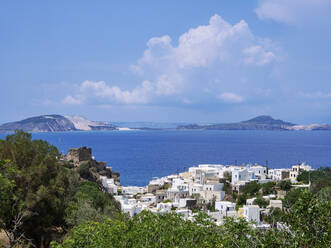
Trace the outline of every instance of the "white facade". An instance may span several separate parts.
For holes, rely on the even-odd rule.
[[[103,186],[108,193],[113,193],[111,194],[117,195],[118,193],[118,187],[119,186],[115,185],[114,180],[113,178],[108,178],[104,176],[100,176],[100,179]]]
[[[311,166],[310,166],[305,163],[303,163],[299,165],[293,165],[291,170],[290,173],[290,178],[291,182],[296,182],[297,180],[298,174],[299,176],[300,171],[310,171],[312,170]]]
[[[280,200],[270,200],[268,208],[274,207],[272,208],[278,208],[282,209],[282,201]]]
[[[228,201],[216,201],[215,204],[215,209],[219,211],[224,215],[227,215],[227,212],[232,211],[236,210],[235,209],[236,204]]]
[[[284,180],[289,178],[290,174],[289,176],[290,170],[288,169],[269,169],[268,173],[268,177],[273,180],[278,181]]]
[[[254,198],[256,197],[252,198],[246,200],[246,205],[253,205],[253,201],[254,202],[256,198]]]
[[[242,181],[247,182],[254,178],[254,173],[249,171],[247,168],[243,168],[245,169],[236,169],[232,171],[232,184],[237,184],[237,183]]]
[[[260,207],[257,205],[251,205],[249,206],[245,205],[244,207],[243,205],[244,217],[246,221],[253,221],[259,223],[260,221]]]
[[[124,187],[122,187],[122,194],[131,195],[142,194],[146,192],[146,188],[144,187],[128,186]]]
[[[249,167],[249,171],[253,173],[255,178],[261,179],[262,180],[266,179],[267,175],[267,168],[263,166],[258,165],[254,165]]]

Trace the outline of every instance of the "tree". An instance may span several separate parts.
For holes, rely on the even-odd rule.
[[[290,208],[298,199],[301,194],[302,190],[301,188],[297,188],[299,189],[295,189],[288,192],[285,196],[283,200],[283,204],[284,208]]]
[[[19,237],[23,234],[27,239],[32,240],[35,245],[39,246],[43,243],[47,245],[50,227],[55,226],[59,226],[64,224],[64,213],[66,196],[70,188],[69,186],[68,169],[59,165],[58,160],[59,154],[57,148],[44,141],[38,140],[33,140],[30,134],[18,131],[12,135],[8,135],[5,140],[0,140],[0,160],[5,160],[10,166],[10,170],[15,170],[15,176],[11,176],[9,173],[1,175],[7,180],[10,180],[12,190],[6,191],[9,197],[14,200],[12,211],[6,211],[7,215],[5,219],[5,230],[10,231],[13,227],[11,223],[16,223],[15,236]],[[0,203],[6,205],[6,201]],[[9,170],[7,165],[7,169],[2,166],[5,170]],[[4,209],[2,205],[0,209]]]
[[[266,208],[268,205],[269,203],[270,202],[261,197],[259,197],[255,199],[253,203],[253,204],[257,205],[262,208]]]
[[[320,190],[317,194],[318,199],[326,201],[331,201],[331,186],[327,187],[326,187]]]
[[[276,227],[277,222],[281,222],[283,219],[284,214],[282,210],[279,208],[275,208],[271,207],[269,210],[269,213],[267,215],[263,215],[263,220],[269,223],[273,228]]]
[[[237,198],[237,205],[240,206],[244,205],[246,204],[247,196],[246,194],[239,194]]]
[[[310,188],[313,193],[316,193],[325,187],[331,186],[331,168],[329,167],[322,167],[318,169],[313,171],[301,171],[297,179],[297,180],[306,184],[310,183],[308,182],[310,181],[311,182],[311,186]]]
[[[290,180],[283,180],[279,182],[277,186],[282,190],[286,191],[286,192],[290,190],[291,188],[291,184]]]
[[[16,186],[15,177],[19,175],[19,171],[17,170],[16,166],[12,164],[9,160],[4,161],[0,159],[0,230],[3,229],[9,241],[9,247],[14,247],[19,244],[30,241],[25,235],[24,231],[22,230],[23,220],[28,214],[24,205],[21,199],[21,194],[20,190]]]
[[[263,195],[275,194],[276,192],[275,187],[274,189],[275,183],[276,182],[268,182],[261,185]]]
[[[304,190],[300,192],[297,202],[292,204],[288,212],[284,217],[284,221],[289,228],[294,240],[298,245],[298,247],[331,247],[331,201],[322,201],[320,200],[310,192],[308,190]]]
[[[242,188],[241,193],[252,196],[256,195],[259,191],[261,187],[260,184],[259,185],[256,181],[252,181],[254,182],[248,183]]]

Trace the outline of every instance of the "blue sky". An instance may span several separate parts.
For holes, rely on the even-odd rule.
[[[81,115],[93,120],[129,121],[188,122],[226,122],[243,120],[262,114],[266,114],[297,123],[331,123],[331,0],[294,0],[228,1],[224,0],[194,1],[152,1],[5,1],[0,2],[0,60],[1,108],[0,123],[22,119],[31,116],[45,114]]]

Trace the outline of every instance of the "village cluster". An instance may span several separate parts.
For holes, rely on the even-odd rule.
[[[206,210],[206,213],[219,225],[223,224],[224,217],[244,218],[248,221],[252,221],[256,223],[256,227],[261,228],[268,228],[269,224],[263,224],[260,218],[261,212],[267,213],[272,208],[278,208],[282,209],[282,195],[274,194],[264,195],[263,198],[269,201],[269,205],[265,208],[261,208],[253,203],[256,198],[250,198],[246,200],[246,204],[241,207],[236,207],[236,203],[226,199],[226,193],[224,189],[224,182],[228,182],[233,192],[239,193],[245,185],[254,181],[260,184],[285,180],[289,180],[297,187],[306,187],[309,185],[304,185],[296,184],[298,176],[301,170],[310,171],[312,167],[303,163],[284,169],[269,169],[265,166],[257,165],[244,165],[240,166],[232,165],[210,164],[201,164],[186,171],[181,173],[160,178],[154,178],[146,187],[128,186],[121,186],[112,179],[105,176],[100,177],[102,184],[107,191],[113,193],[117,201],[120,202],[122,211],[132,217],[144,210],[148,210],[156,214],[162,214],[173,211],[181,215],[186,219],[193,219],[197,212],[197,204],[202,203],[205,207],[209,204],[214,204],[213,210]]]

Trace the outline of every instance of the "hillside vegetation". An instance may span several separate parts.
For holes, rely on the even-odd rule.
[[[260,185],[253,183],[246,186],[237,201],[245,201],[245,196],[257,196],[256,204],[265,205],[260,193],[274,193],[276,188],[280,188],[288,192],[284,200],[284,211],[278,209],[270,210],[271,214],[265,217],[268,222],[273,224],[271,229],[263,230],[253,228],[253,224],[247,222],[242,219],[236,220],[228,218],[223,225],[218,226],[203,212],[198,213],[195,221],[184,220],[181,216],[174,214],[155,215],[149,212],[144,212],[130,219],[120,213],[120,207],[111,194],[105,193],[103,189],[93,178],[86,174],[84,167],[75,168],[67,162],[61,161],[57,148],[44,141],[38,140],[32,140],[30,134],[19,131],[14,134],[7,136],[5,140],[0,140],[0,228],[5,232],[8,242],[5,247],[36,247],[71,248],[168,247],[276,247],[323,247],[327,248],[331,247],[331,207],[329,178],[331,170],[324,168],[311,173],[314,185],[319,185],[310,192],[302,189],[290,190],[291,186],[286,183]],[[304,173],[300,179],[305,182],[306,178]],[[277,228],[277,222],[282,224]]]

